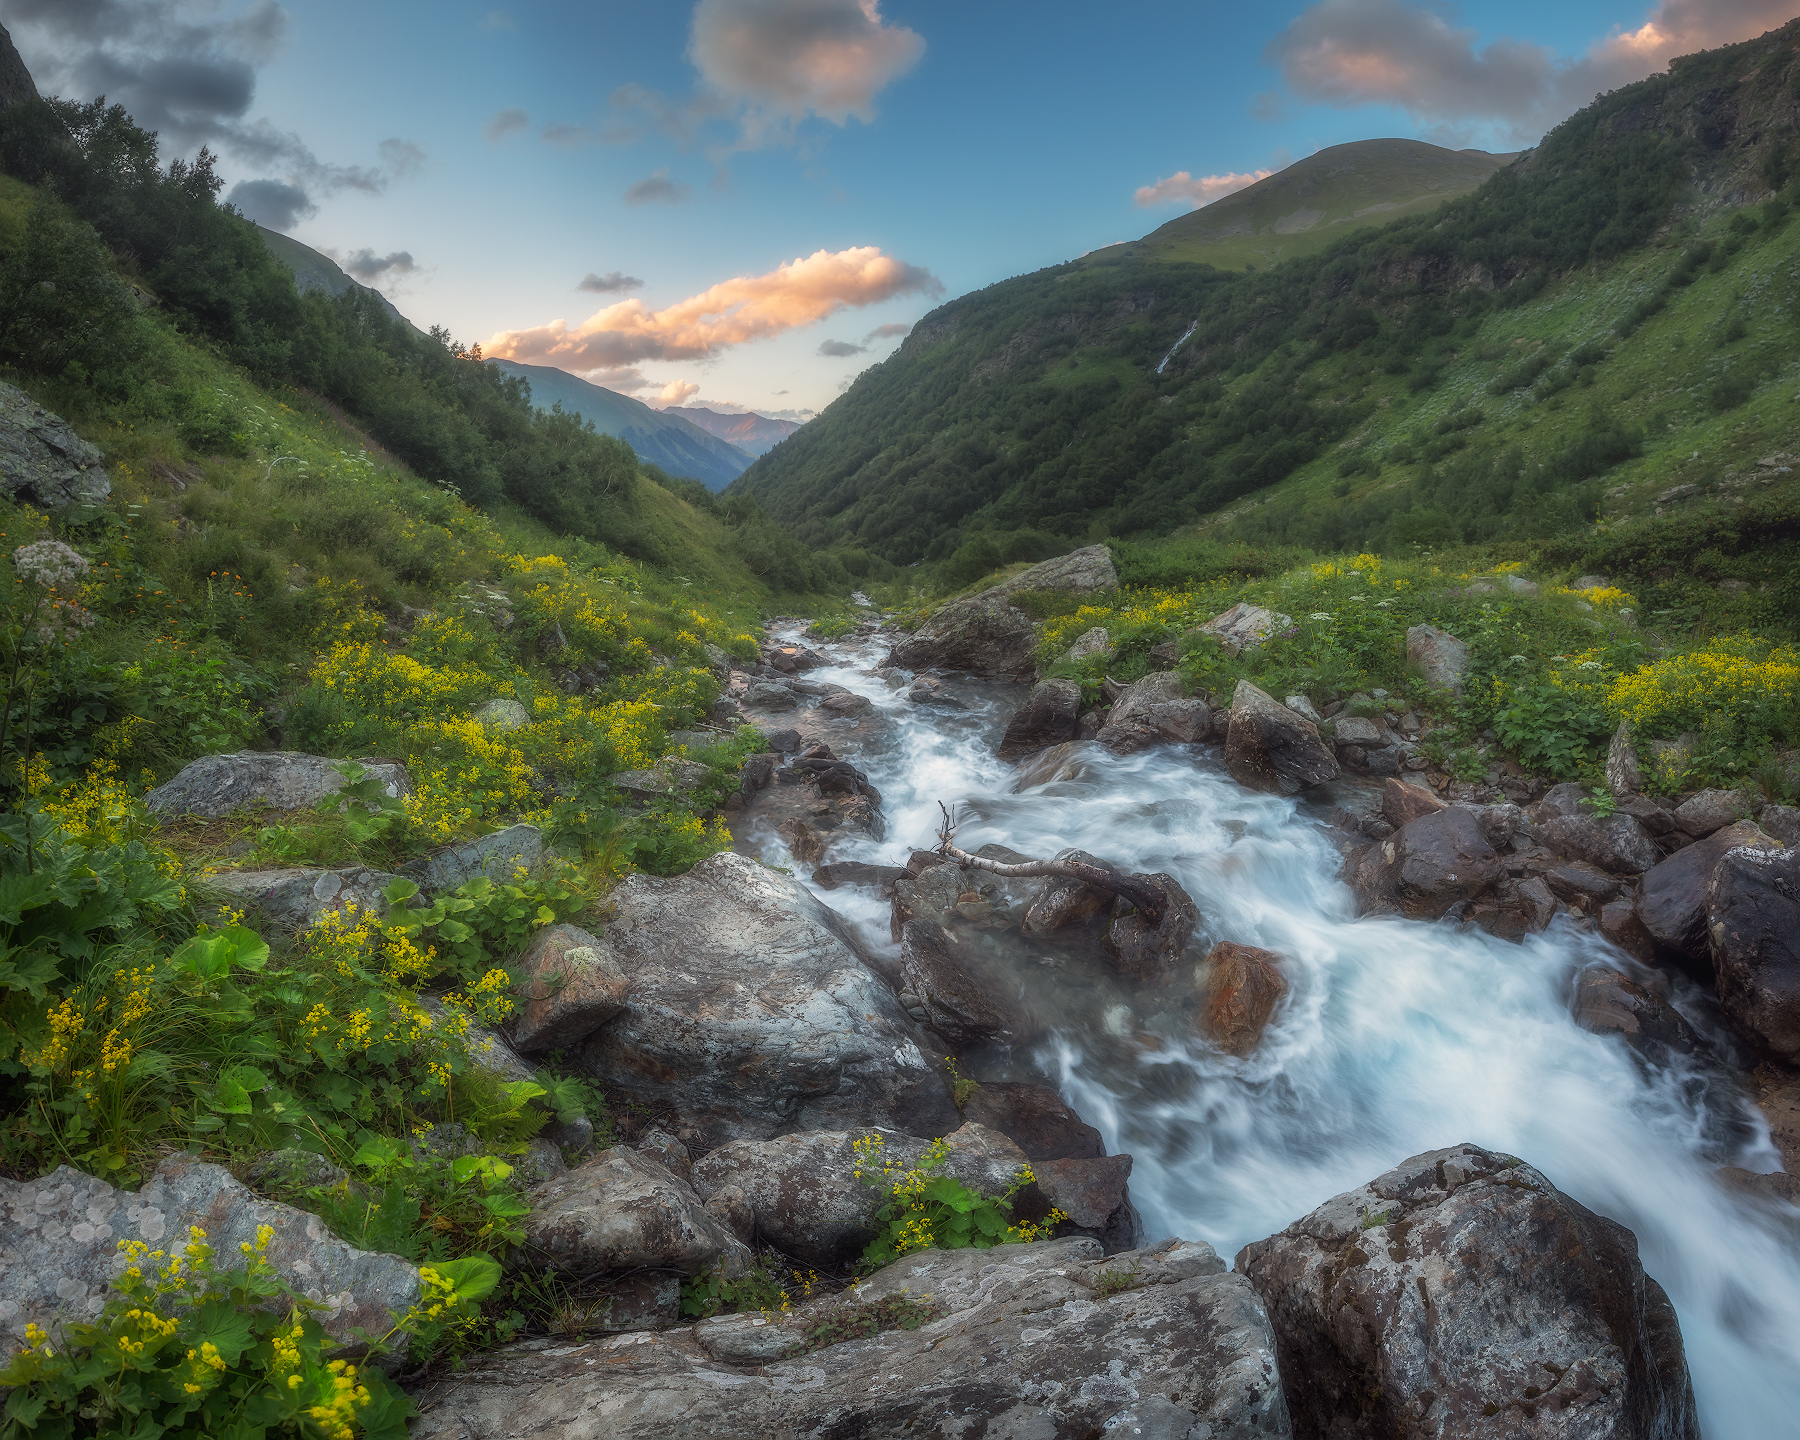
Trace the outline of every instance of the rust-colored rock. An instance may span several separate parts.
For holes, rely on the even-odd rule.
[[[1231,942],[1216,943],[1208,956],[1199,1015],[1200,1029],[1228,1053],[1242,1057],[1255,1050],[1275,1009],[1289,988],[1280,968],[1280,957],[1271,951]]]
[[[1383,784],[1382,815],[1398,830],[1411,821],[1444,809],[1444,804],[1425,787],[1390,777]]]

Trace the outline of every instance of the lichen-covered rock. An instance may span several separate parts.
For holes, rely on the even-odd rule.
[[[173,779],[146,794],[145,807],[160,820],[190,816],[213,819],[258,807],[284,812],[309,809],[322,799],[340,792],[348,782],[338,767],[346,762],[298,752],[241,752],[203,756],[184,767]],[[366,759],[358,761],[380,784],[389,798],[410,797],[413,787],[406,766],[396,761]]]
[[[584,1045],[580,1063],[609,1085],[647,1103],[675,1105],[710,1145],[800,1130],[877,1123],[912,1133],[940,1134],[956,1125],[940,1057],[850,943],[844,924],[796,881],[729,851],[709,857],[678,878],[631,875],[611,896],[614,914],[603,941],[630,981],[630,1005]]]
[[[1256,1048],[1275,1009],[1287,993],[1288,985],[1280,967],[1280,956],[1269,950],[1223,941],[1210,950],[1202,985],[1198,1019],[1201,1030],[1227,1053],[1245,1057]]]
[[[138,1192],[124,1191],[65,1166],[38,1180],[20,1183],[0,1178],[0,1361],[22,1347],[28,1322],[56,1333],[64,1321],[88,1321],[98,1314],[126,1263],[118,1248],[121,1241],[138,1241],[174,1256],[185,1251],[192,1226],[200,1227],[220,1269],[241,1263],[240,1244],[256,1242],[258,1226],[269,1225],[274,1232],[263,1257],[294,1289],[323,1306],[319,1319],[329,1335],[347,1342],[358,1327],[380,1335],[419,1298],[420,1288],[416,1267],[395,1256],[358,1250],[336,1237],[317,1216],[255,1195],[221,1166],[194,1162],[183,1156],[165,1159]]]
[[[1732,1029],[1763,1054],[1791,1063],[1800,1061],[1800,850],[1728,849],[1713,870],[1707,887],[1706,918],[1720,1008]]]
[[[518,700],[508,697],[498,697],[484,702],[472,712],[472,718],[485,729],[494,733],[506,733],[529,727],[533,722],[531,712]]]
[[[397,873],[415,882],[426,895],[454,889],[480,876],[496,883],[513,881],[520,871],[531,871],[542,862],[544,850],[542,831],[535,825],[520,823],[472,840],[443,846],[399,866]]]
[[[1172,672],[1155,672],[1129,685],[1119,696],[1096,738],[1109,749],[1120,754],[1134,753],[1157,744],[1174,743],[1190,744],[1210,736],[1212,723],[1210,709],[1203,700],[1182,697],[1179,677]]]
[[[715,1268],[727,1275],[741,1274],[752,1261],[751,1251],[708,1212],[694,1188],[649,1154],[616,1145],[531,1192],[531,1214],[524,1222],[525,1239],[517,1257],[521,1263],[553,1267],[577,1275],[644,1269],[672,1270],[691,1275]]]
[[[1700,1431],[1676,1314],[1660,1286],[1643,1272],[1632,1232],[1563,1196],[1541,1173],[1514,1158],[1466,1144],[1413,1157],[1360,1189],[1338,1196],[1279,1234],[1244,1248],[1236,1263],[1266,1304],[1276,1333],[1285,1394],[1297,1434],[1357,1440],[1399,1436],[1478,1440],[1698,1440]]]
[[[1672,812],[1675,825],[1689,837],[1703,838],[1750,816],[1755,807],[1753,797],[1745,791],[1717,789],[1701,790],[1683,801]]]
[[[251,912],[278,931],[296,931],[310,927],[327,913],[349,907],[386,915],[388,906],[383,892],[400,877],[394,874],[357,867],[326,869],[293,867],[262,870],[245,870],[208,874],[203,880],[204,888],[226,895],[234,907]]]
[[[654,767],[619,772],[611,777],[612,784],[635,800],[645,803],[688,795],[708,780],[711,774],[707,766],[699,762],[680,758],[660,760]]]
[[[1467,646],[1453,635],[1430,625],[1409,627],[1406,633],[1407,658],[1409,665],[1417,667],[1428,683],[1460,696],[1469,659]]]
[[[1011,718],[997,751],[1001,760],[1017,760],[1052,746],[1074,740],[1081,704],[1080,685],[1073,680],[1051,679],[1039,683]]]
[[[44,409],[15,386],[0,381],[0,496],[50,509],[64,509],[74,504],[101,506],[111,494],[110,480],[103,466],[104,454],[95,446],[80,438],[62,418]]]
[[[1109,547],[1097,543],[1036,564],[985,593],[1009,594],[1032,591],[1049,591],[1082,594],[1119,589],[1119,580]]]
[[[1290,1440],[1267,1314],[1243,1277],[1221,1272],[1206,1246],[1188,1243],[1104,1260],[1092,1239],[1072,1238],[989,1250],[917,1251],[839,1295],[812,1302],[783,1317],[724,1317],[684,1330],[579,1344],[562,1339],[535,1341],[469,1357],[465,1368],[423,1388],[412,1440],[635,1440],[680,1440],[703,1436],[856,1436],[860,1440],[906,1440],[937,1433],[1005,1440],[1101,1435]],[[868,1307],[898,1293],[931,1302],[941,1316],[915,1330],[895,1329],[784,1359],[799,1339],[848,1306]],[[1144,1283],[1106,1298],[1097,1293],[1101,1274],[1133,1269]]]
[[[1641,767],[1634,744],[1631,739],[1629,721],[1621,719],[1610,742],[1604,772],[1609,790],[1619,800],[1639,792],[1642,782]]]
[[[1285,630],[1293,624],[1292,618],[1246,602],[1240,602],[1197,627],[1199,632],[1215,637],[1226,652],[1234,657],[1249,649],[1257,648],[1270,636]]]
[[[931,616],[919,628],[896,644],[884,663],[913,671],[944,669],[997,678],[1028,679],[1033,675],[1036,628],[1030,616],[1009,604],[1003,595],[989,592],[969,600],[949,604]]]
[[[578,1045],[624,1010],[631,985],[616,956],[594,935],[574,925],[560,922],[537,931],[519,962],[521,1001],[514,1021],[513,1044],[528,1054]]]
[[[1227,770],[1235,780],[1249,788],[1269,793],[1291,795],[1305,788],[1335,779],[1341,770],[1330,746],[1320,739],[1316,726],[1280,704],[1247,680],[1240,680],[1233,693],[1225,754]]]
[[[1083,633],[1072,643],[1063,658],[1066,663],[1080,664],[1094,657],[1110,658],[1114,648],[1111,643],[1108,631],[1103,627],[1096,626]]]

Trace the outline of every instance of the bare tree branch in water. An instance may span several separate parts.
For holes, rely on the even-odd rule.
[[[955,832],[950,813],[939,801],[943,819],[939,834],[939,853],[962,864],[1009,878],[1052,877],[1077,881],[1125,898],[1154,924],[1160,920],[1168,900],[1161,890],[1140,877],[1121,874],[1109,868],[1073,860],[1037,860],[1010,864],[981,857],[957,848],[951,843]]]

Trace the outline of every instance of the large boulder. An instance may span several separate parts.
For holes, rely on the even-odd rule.
[[[1159,915],[1138,909],[1121,896],[1114,901],[1113,918],[1103,938],[1103,947],[1117,972],[1133,979],[1150,981],[1166,976],[1180,959],[1199,924],[1198,910],[1190,896],[1170,874],[1138,874],[1132,878],[1150,885],[1165,897]]]
[[[790,1131],[877,1123],[912,1133],[939,1134],[957,1124],[939,1057],[851,944],[842,922],[796,881],[730,852],[708,857],[680,878],[630,877],[611,894],[614,915],[604,941],[630,981],[630,1006],[589,1040],[581,1052],[583,1066],[610,1086],[646,1103],[671,1105],[694,1124],[708,1145]]]
[[[1101,1158],[1106,1153],[1100,1132],[1086,1123],[1053,1091],[1036,1084],[1016,1082],[982,1082],[962,1104],[965,1118],[1006,1136],[1017,1145],[1030,1161]]]
[[[520,872],[533,870],[542,862],[544,851],[542,832],[535,824],[517,824],[475,839],[444,846],[400,865],[397,873],[415,882],[428,894],[452,890],[480,876],[496,883],[514,880]]]
[[[1126,755],[1163,743],[1190,744],[1209,737],[1212,725],[1211,711],[1203,700],[1183,698],[1179,677],[1172,671],[1155,672],[1127,686],[1116,699],[1105,723],[1095,738],[1113,752]]]
[[[1701,1051],[1701,1041],[1690,1025],[1663,997],[1616,970],[1597,965],[1582,972],[1577,981],[1574,1009],[1576,1023],[1596,1034],[1617,1036],[1652,1067],[1665,1068],[1678,1056],[1693,1056]]]
[[[1287,993],[1288,985],[1280,967],[1280,956],[1269,950],[1223,941],[1210,950],[1202,983],[1198,1022],[1203,1033],[1228,1054],[1245,1057],[1256,1048],[1275,1009]]]
[[[1249,649],[1257,648],[1269,637],[1287,629],[1293,624],[1292,618],[1246,602],[1240,602],[1196,628],[1198,632],[1216,638],[1224,650],[1234,657]]]
[[[1264,1301],[1276,1331],[1284,1390],[1297,1434],[1347,1439],[1401,1436],[1547,1440],[1700,1440],[1694,1401],[1675,1311],[1659,1285],[1643,1272],[1632,1232],[1583,1208],[1518,1159],[1465,1144],[1413,1157],[1365,1186],[1334,1198],[1276,1236],[1248,1245],[1236,1263]]]
[[[1743,821],[1729,826],[1675,852],[1642,875],[1636,907],[1639,920],[1659,948],[1703,966],[1709,955],[1706,908],[1708,885],[1717,864],[1727,852],[1740,846],[1771,850],[1779,847],[1752,822]]]
[[[1115,650],[1106,627],[1095,626],[1091,628],[1078,637],[1064,654],[1063,659],[1066,663],[1079,664],[1096,657],[1110,659]]]
[[[1066,1223],[1100,1241],[1107,1254],[1113,1254],[1141,1243],[1141,1221],[1129,1198],[1127,1182],[1133,1166],[1133,1157],[1124,1154],[1095,1158],[1071,1158],[1036,1162],[1032,1169],[1041,1199],[1066,1217]]]
[[[578,1277],[608,1272],[654,1269],[693,1275],[715,1269],[726,1275],[739,1275],[752,1263],[751,1251],[707,1210],[692,1185],[676,1176],[654,1155],[617,1145],[530,1192],[531,1213],[524,1223],[525,1238],[517,1257],[522,1264],[549,1266]]]
[[[413,1440],[631,1440],[708,1436],[856,1436],[860,1440],[907,1440],[937,1434],[1017,1440],[1096,1435],[1286,1439],[1291,1436],[1266,1313],[1243,1276],[1229,1274],[1205,1245],[1176,1242],[1106,1261],[1091,1239],[1071,1238],[988,1250],[916,1251],[839,1295],[813,1301],[785,1315],[726,1315],[680,1331],[577,1344],[559,1336],[476,1355],[417,1393],[422,1415],[411,1424]],[[906,1307],[937,1316],[915,1329],[873,1330],[876,1315]]]
[[[0,496],[15,502],[30,503],[46,509],[65,509],[72,505],[103,505],[112,492],[100,449],[79,437],[63,419],[44,409],[16,386],[0,381]]]
[[[1085,594],[1119,589],[1119,579],[1109,547],[1104,544],[1096,544],[1038,563],[984,593],[1007,595],[1020,592],[1043,591]]]
[[[1569,857],[1587,862],[1618,875],[1638,875],[1657,865],[1661,853],[1650,834],[1637,819],[1627,813],[1615,813],[1608,816],[1568,815],[1548,819],[1536,828],[1543,844]]]
[[[310,809],[319,801],[342,790],[348,781],[338,767],[346,762],[298,752],[241,752],[203,756],[184,767],[174,778],[145,795],[145,806],[159,821],[187,816],[212,819],[260,807],[282,812]],[[357,762],[379,781],[389,798],[410,797],[413,787],[405,765],[396,761],[365,759]]]
[[[243,1263],[239,1245],[255,1244],[261,1224],[274,1231],[263,1257],[289,1285],[320,1305],[319,1319],[328,1334],[347,1343],[358,1327],[382,1335],[418,1299],[420,1288],[416,1267],[395,1256],[362,1251],[337,1238],[317,1216],[256,1196],[222,1167],[177,1156],[163,1160],[139,1191],[123,1191],[65,1165],[39,1179],[22,1183],[0,1179],[0,1362],[24,1345],[26,1325],[34,1323],[56,1335],[64,1322],[87,1322],[98,1314],[127,1262],[118,1245],[135,1240],[174,1256],[185,1252],[192,1225],[200,1228],[220,1270]]]
[[[889,1130],[865,1128],[845,1131],[801,1132],[763,1141],[738,1141],[719,1147],[694,1165],[694,1188],[715,1212],[728,1216],[739,1237],[748,1242],[768,1244],[799,1261],[842,1273],[850,1270],[877,1234],[876,1212],[889,1201],[892,1182],[920,1162],[930,1141]],[[997,1131],[971,1122],[945,1137],[948,1155],[931,1173],[951,1177],[981,1195],[998,1195],[1009,1189],[1029,1162],[1023,1152]],[[859,1165],[873,1176],[886,1172],[893,1179],[870,1186],[857,1177]]]
[[[1741,790],[1708,789],[1697,792],[1677,805],[1671,814],[1675,824],[1687,837],[1703,838],[1742,820],[1748,819],[1756,807],[1753,796]]]
[[[1469,661],[1468,648],[1463,642],[1447,632],[1429,625],[1409,627],[1406,633],[1406,652],[1409,666],[1416,668],[1429,684],[1460,696]]]
[[[1720,1007],[1734,1031],[1762,1053],[1791,1063],[1800,1062],[1800,849],[1766,850],[1735,848],[1726,852],[1712,872],[1707,890],[1706,918]]]
[[[233,908],[250,912],[273,929],[289,933],[311,927],[330,912],[351,909],[385,915],[388,908],[384,893],[400,876],[357,866],[332,869],[288,867],[274,869],[229,871],[204,875],[201,887],[225,898]]]
[[[1240,679],[1233,694],[1225,752],[1226,768],[1233,778],[1250,789],[1290,796],[1305,788],[1335,779],[1341,771],[1330,746],[1319,737],[1317,727],[1248,681]]]
[[[1344,877],[1356,894],[1360,914],[1400,913],[1412,919],[1439,919],[1454,905],[1484,896],[1505,874],[1504,864],[1485,833],[1480,818],[1467,809],[1453,806],[1411,821],[1387,838],[1369,843],[1352,852],[1345,862]]]
[[[1382,806],[1383,817],[1397,830],[1413,820],[1446,808],[1444,804],[1427,788],[1389,776],[1384,783]]]
[[[624,1010],[631,983],[616,955],[596,937],[577,926],[560,922],[537,931],[517,964],[522,1002],[513,1021],[513,1045],[524,1053],[537,1053],[579,1045]]]
[[[926,1015],[926,1023],[955,1050],[986,1043],[1023,1044],[1037,1032],[1021,994],[1022,986],[1004,967],[978,952],[973,941],[960,939],[931,919],[908,920],[901,931],[900,978],[905,992],[916,996]]]
[[[1018,760],[1052,746],[1073,740],[1076,734],[1081,706],[1081,690],[1076,680],[1050,679],[1039,683],[1011,718],[997,752],[1001,760]]]
[[[989,593],[943,607],[894,647],[884,663],[912,671],[944,669],[997,678],[1028,679],[1033,675],[1036,628],[1030,616],[1009,604],[1003,595]]]

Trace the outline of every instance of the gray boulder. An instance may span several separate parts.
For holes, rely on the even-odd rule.
[[[781,683],[765,681],[751,684],[744,695],[743,703],[749,708],[769,712],[779,712],[793,710],[799,702],[793,691]]]
[[[619,772],[611,777],[611,783],[631,798],[642,803],[649,803],[661,799],[678,798],[690,794],[708,779],[712,772],[701,762],[680,758],[670,758],[659,761],[654,767]]]
[[[1589,815],[1562,815],[1545,821],[1536,829],[1543,844],[1565,855],[1619,875],[1639,875],[1657,865],[1661,853],[1647,829],[1632,815],[1620,812],[1602,818]]]
[[[1239,680],[1233,695],[1225,751],[1226,768],[1233,778],[1250,789],[1290,796],[1305,788],[1335,779],[1341,771],[1330,746],[1320,739],[1316,726],[1280,704],[1247,680]]]
[[[892,1182],[867,1186],[857,1176],[859,1143],[868,1154],[865,1171],[887,1171],[896,1179],[918,1163],[930,1142],[886,1129],[864,1129],[844,1131],[802,1132],[764,1141],[737,1141],[714,1150],[693,1167],[697,1194],[709,1204],[730,1191],[729,1202],[717,1208],[727,1211],[743,1241],[768,1243],[803,1263],[842,1272],[849,1271],[877,1234],[876,1213],[888,1200]],[[953,1178],[980,1194],[996,1195],[1007,1190],[1030,1161],[1017,1146],[997,1132],[972,1122],[944,1137],[950,1154],[932,1173]]]
[[[1029,615],[1009,604],[1003,594],[988,592],[978,597],[944,606],[892,649],[884,664],[914,671],[944,669],[997,678],[1029,679],[1035,671],[1036,626]]]
[[[1416,667],[1429,684],[1460,695],[1469,661],[1467,646],[1453,635],[1430,625],[1409,627],[1406,634],[1407,658],[1409,665]]]
[[[1766,804],[1758,817],[1760,827],[1783,846],[1789,848],[1800,847],[1800,810],[1793,807]]]
[[[610,1440],[679,1440],[702,1436],[852,1436],[862,1440],[909,1440],[927,1433],[1018,1440],[1101,1434],[1287,1440],[1291,1436],[1265,1310],[1243,1277],[1223,1272],[1208,1247],[1184,1242],[1106,1261],[1092,1240],[1076,1238],[984,1250],[915,1252],[844,1293],[809,1303],[784,1316],[728,1316],[665,1334],[574,1344],[563,1338],[529,1342],[469,1357],[465,1368],[420,1388],[412,1440],[582,1440],[603,1430]],[[890,1329],[785,1359],[801,1337],[824,1328],[844,1333],[852,1320],[895,1295],[933,1306],[939,1317],[913,1330]],[[1105,1275],[1137,1277],[1136,1287],[1103,1297],[1098,1288]]]
[[[631,983],[617,957],[598,939],[580,927],[560,922],[537,931],[518,963],[523,1001],[513,1022],[513,1043],[521,1052],[534,1053],[578,1045],[624,1010]]]
[[[1779,846],[1752,821],[1740,821],[1680,849],[1642,874],[1636,905],[1639,921],[1660,948],[1694,962],[1705,962],[1709,952],[1707,917],[1707,888],[1717,864],[1730,849],[1744,846],[1772,851]]]
[[[0,381],[0,497],[49,509],[64,509],[73,504],[101,505],[110,497],[111,489],[100,449],[79,437],[64,420],[43,408],[15,386]]]
[[[1703,838],[1740,820],[1749,818],[1755,807],[1753,797],[1745,791],[1709,789],[1700,791],[1683,801],[1673,811],[1674,824],[1687,835],[1696,838]]]
[[[1286,629],[1293,624],[1292,618],[1246,602],[1241,602],[1197,627],[1199,632],[1215,637],[1226,652],[1234,657],[1246,650],[1257,648],[1269,637]]]
[[[1608,787],[1614,796],[1621,800],[1639,791],[1642,783],[1641,767],[1630,733],[1629,720],[1621,720],[1610,742],[1604,772]]]
[[[485,702],[472,711],[472,718],[490,732],[505,733],[529,727],[533,722],[530,711],[517,700],[509,697],[498,697]]]
[[[1065,679],[1050,679],[1039,683],[1011,718],[996,753],[1003,760],[1016,760],[1075,738],[1081,706],[1081,692],[1078,682]]]
[[[1068,663],[1079,664],[1095,657],[1110,658],[1114,648],[1111,643],[1108,631],[1103,627],[1096,626],[1083,633],[1073,642],[1063,658]]]
[[[403,863],[396,873],[415,882],[426,895],[453,890],[479,876],[496,883],[512,881],[520,870],[531,871],[542,862],[544,850],[542,833],[538,826],[520,823],[472,840],[439,847],[426,855]]]
[[[146,808],[160,820],[192,815],[210,820],[261,806],[275,811],[294,811],[312,808],[318,801],[341,791],[347,782],[337,767],[346,762],[298,752],[277,751],[218,754],[201,757],[183,768],[174,778],[145,795]],[[393,799],[411,796],[413,789],[406,767],[398,761],[364,759],[356,762],[381,782],[384,792]]]
[[[256,1242],[258,1226],[268,1224],[275,1232],[263,1256],[294,1289],[323,1306],[318,1318],[330,1336],[347,1342],[358,1327],[380,1334],[420,1296],[416,1267],[395,1256],[359,1250],[336,1238],[317,1216],[255,1195],[222,1167],[177,1156],[163,1160],[139,1191],[122,1191],[64,1165],[41,1179],[22,1183],[0,1179],[0,1361],[20,1349],[28,1322],[57,1333],[64,1321],[89,1321],[101,1310],[126,1262],[118,1243],[135,1240],[177,1256],[186,1250],[190,1226],[200,1226],[219,1270],[242,1264],[239,1244]]]
[[[525,1240],[516,1258],[523,1264],[552,1267],[578,1277],[616,1271],[659,1269],[695,1275],[714,1268],[727,1275],[741,1274],[752,1262],[751,1251],[708,1212],[694,1189],[650,1154],[617,1145],[530,1192],[532,1211],[524,1223]]]
[[[230,871],[204,876],[203,887],[224,897],[236,908],[254,912],[275,929],[290,932],[308,928],[329,912],[352,907],[386,916],[388,906],[383,892],[399,878],[396,874],[359,867],[332,869],[288,867],[271,869]]]
[[[1082,594],[1119,589],[1119,580],[1109,547],[1097,543],[1037,564],[984,593],[1004,595],[1028,591],[1051,591]]]
[[[1096,739],[1118,754],[1132,753],[1161,743],[1193,743],[1210,736],[1212,721],[1210,709],[1203,700],[1183,698],[1179,677],[1171,671],[1155,672],[1131,684],[1119,695]]]
[[[1707,891],[1707,922],[1720,1007],[1732,1029],[1763,1054],[1791,1064],[1800,1060],[1800,851],[1735,848],[1725,853],[1711,875]]]
[[[1365,1186],[1336,1197],[1279,1234],[1244,1248],[1236,1264],[1262,1298],[1274,1323],[1287,1402],[1299,1435],[1339,1437],[1529,1437],[1533,1440],[1700,1440],[1696,1411],[1676,1314],[1660,1286],[1643,1272],[1632,1232],[1585,1209],[1520,1160],[1465,1144],[1413,1157]]]
[[[937,1053],[853,948],[841,921],[796,881],[729,852],[708,857],[683,876],[665,879],[633,874],[612,893],[613,915],[604,943],[630,981],[630,1006],[589,1040],[581,1052],[584,1067],[611,1086],[646,1103],[675,1105],[710,1145],[795,1130],[881,1124],[913,1133],[939,1134],[957,1123]]]

